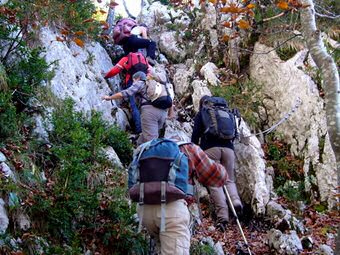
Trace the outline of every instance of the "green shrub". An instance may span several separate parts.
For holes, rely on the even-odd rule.
[[[18,134],[18,121],[20,116],[21,115],[16,113],[16,109],[11,100],[11,96],[12,97],[10,93],[0,93],[0,140],[4,140],[8,137],[12,137]]]
[[[61,28],[62,36],[69,39],[76,38],[84,38],[89,37],[93,38],[98,36],[100,31],[100,23],[92,18],[96,10],[95,4],[91,0],[73,1],[69,1],[51,0],[47,2],[43,0],[30,1],[12,0],[6,6],[7,9],[15,14],[17,22],[24,24],[31,29],[39,28],[39,24],[50,24],[50,26],[54,26]]]
[[[191,244],[190,250],[190,254],[193,255],[211,255],[215,254],[214,248],[209,245],[210,244],[206,244],[199,242],[194,242],[196,243]]]
[[[53,129],[49,135],[52,146],[50,151],[55,158],[53,171],[47,183],[54,183],[45,187],[31,197],[33,201],[30,211],[33,218],[45,222],[39,231],[53,238],[55,245],[50,246],[46,254],[79,254],[83,246],[95,245],[100,248],[103,254],[115,254],[111,251],[118,251],[122,254],[143,253],[147,247],[143,236],[137,233],[133,216],[135,209],[130,206],[126,197],[126,177],[123,171],[110,169],[111,165],[102,156],[100,152],[101,148],[108,145],[116,146],[118,155],[123,152],[125,157],[132,152],[132,146],[124,132],[115,127],[109,127],[101,118],[99,113],[93,112],[90,120],[81,113],[73,110],[74,103],[70,100],[66,100],[63,105],[54,112],[52,118]],[[63,243],[71,248],[60,248]],[[120,143],[126,143],[119,147]]]
[[[132,144],[129,139],[126,132],[124,132],[117,127],[111,127],[106,130],[105,140],[106,144],[111,146],[115,151],[124,165],[128,165],[131,162],[132,158],[133,147]]]
[[[303,164],[303,160],[298,157],[294,156],[290,153],[290,149],[288,144],[284,143],[281,139],[277,137],[273,134],[271,134],[266,137],[266,143],[264,147],[267,163],[273,167],[275,174],[274,183],[274,187],[279,195],[283,196],[291,201],[303,201],[307,200],[307,196],[305,191],[304,178]]]

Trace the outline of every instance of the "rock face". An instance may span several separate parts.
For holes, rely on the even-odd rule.
[[[335,198],[331,192],[336,189],[337,183],[337,179],[335,155],[331,147],[327,130],[324,103],[315,84],[310,77],[303,71],[304,67],[303,62],[307,53],[305,51],[299,52],[292,58],[285,62],[280,59],[272,49],[264,45],[257,43],[254,48],[254,52],[270,52],[267,54],[253,54],[250,60],[250,78],[262,85],[262,94],[266,95],[266,98],[271,98],[263,101],[268,112],[270,126],[282,118],[284,114],[290,111],[297,98],[302,99],[302,104],[292,116],[285,122],[277,128],[277,132],[283,134],[286,142],[291,145],[291,152],[304,158],[305,185],[307,190],[310,188],[309,176],[313,173],[315,173],[320,194],[321,201],[326,201],[331,209],[336,203]]]
[[[180,47],[180,45],[183,45],[181,38],[175,31],[171,31],[169,32],[165,32],[161,34],[159,42],[159,47],[160,51],[166,55],[167,57],[173,61],[178,63],[183,61],[186,55],[186,53],[184,47]]]
[[[298,236],[295,231],[291,231],[287,234],[283,234],[282,232],[278,230],[273,229],[269,231],[268,236],[269,241],[268,243],[271,248],[275,250],[275,254],[281,254],[298,255],[303,249],[301,242]]]
[[[242,121],[240,126],[241,140],[235,143],[235,150],[236,160],[235,164],[236,180],[239,193],[244,202],[250,204],[256,215],[263,215],[266,211],[266,205],[270,198],[271,186],[267,184],[266,169],[263,150],[259,141],[255,136],[251,136],[250,131],[246,124]]]
[[[216,75],[216,74],[218,70],[217,66],[213,63],[211,62],[209,62],[203,66],[200,71],[201,75],[203,75],[205,79],[210,85],[215,86],[219,85],[220,82]]]
[[[9,220],[6,209],[5,208],[5,203],[3,199],[1,197],[0,199],[0,234],[1,234],[5,233],[7,229],[9,224]]]
[[[102,113],[104,119],[111,123],[115,123],[123,129],[125,129],[126,123],[126,117],[122,111],[117,111],[112,117],[111,112],[112,107],[109,101],[103,102],[100,97],[110,92],[109,86],[102,77],[101,73],[106,72],[112,68],[112,63],[105,49],[98,43],[87,43],[82,49],[73,43],[69,46],[62,42],[55,41],[57,34],[47,28],[42,28],[40,35],[41,44],[46,48],[45,58],[48,63],[58,62],[55,70],[55,76],[52,80],[50,86],[52,93],[63,100],[67,97],[71,97],[75,102],[76,109],[88,113],[93,109]],[[118,86],[120,79],[110,79]]]

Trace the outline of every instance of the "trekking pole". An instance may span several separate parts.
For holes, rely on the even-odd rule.
[[[229,194],[225,185],[224,184],[223,189],[228,200],[234,216],[236,219],[236,221],[242,236],[246,246],[249,253],[249,255],[252,255],[250,248],[241,226],[236,212],[234,207],[231,201],[230,195]]]

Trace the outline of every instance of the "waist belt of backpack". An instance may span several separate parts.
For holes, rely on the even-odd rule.
[[[147,105],[151,105],[153,104],[149,101],[142,103],[141,106]]]
[[[140,183],[140,188],[139,186],[140,191],[139,198],[139,205],[140,209],[139,214],[139,218],[138,233],[141,232],[142,226],[142,222],[144,214],[144,206],[143,208],[144,202],[144,183]]]
[[[161,183],[161,219],[160,228],[160,232],[164,232],[165,230],[165,223],[166,205],[166,183],[167,182],[163,181]]]
[[[167,182],[163,181],[161,183],[161,217],[160,228],[160,232],[164,232],[165,230],[165,225],[166,205],[166,183]],[[139,218],[138,233],[141,232],[142,228],[142,223],[144,215],[144,183],[140,183],[139,205],[140,210],[139,211]]]

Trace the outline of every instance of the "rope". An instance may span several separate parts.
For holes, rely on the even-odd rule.
[[[241,137],[242,139],[251,137],[252,136],[257,136],[263,134],[268,134],[272,132],[280,125],[289,119],[289,118],[302,104],[302,100],[298,97],[296,100],[295,104],[289,112],[285,114],[285,116],[276,123],[269,128],[265,130],[254,134],[250,134],[249,136],[243,136]],[[242,135],[242,132],[241,133]]]

